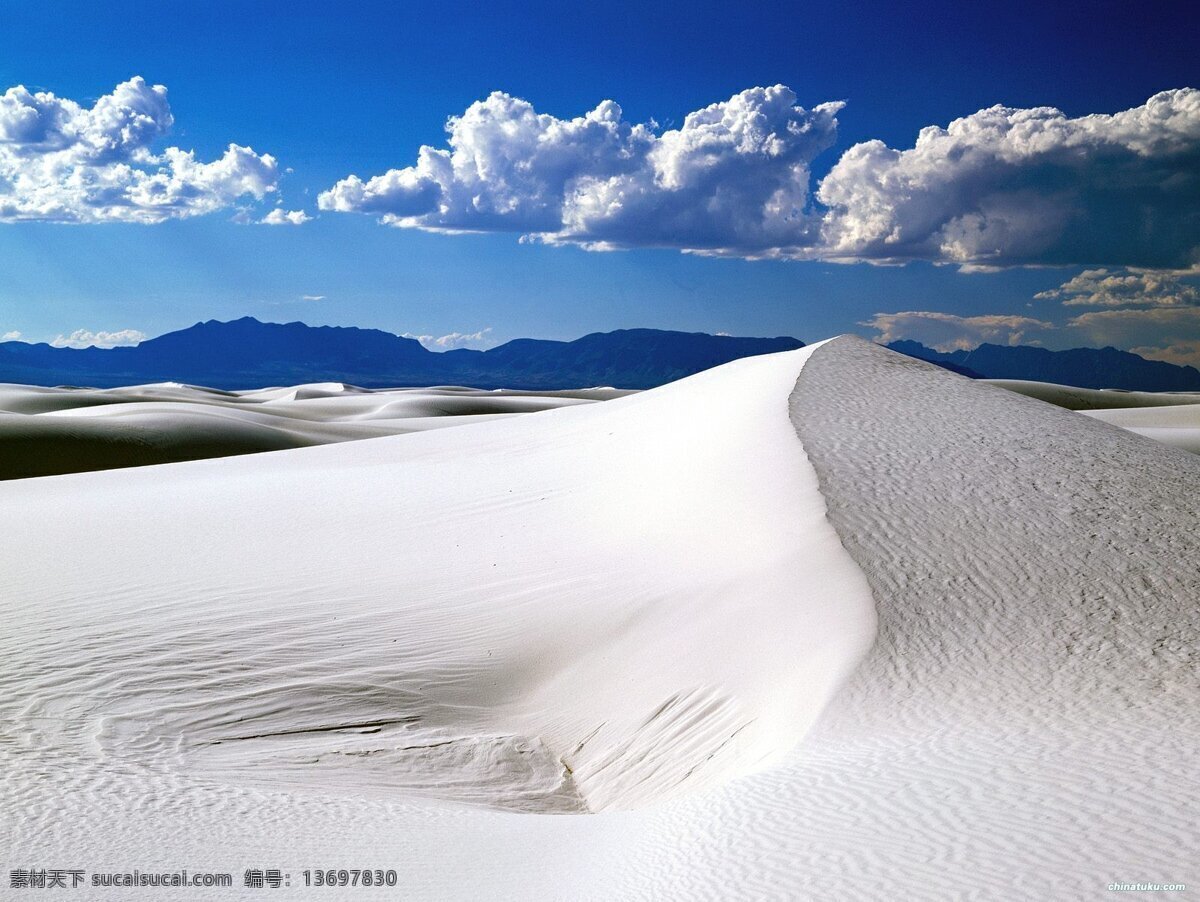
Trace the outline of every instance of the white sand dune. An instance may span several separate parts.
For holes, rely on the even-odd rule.
[[[1142,392],[1084,389],[1047,383],[1012,380],[983,380],[990,384],[1053,404],[1120,427],[1146,438],[1200,455],[1200,394],[1167,392]]]
[[[1200,404],[1200,393],[1172,392],[1150,392],[1113,389],[1092,389],[1026,380],[996,379],[987,379],[980,382],[1002,388],[1068,409],[1082,411]]]
[[[1200,404],[1189,403],[1172,406],[1161,405],[1136,408],[1085,411],[1087,416],[1117,426],[1145,437],[1196,454],[1200,454]]]
[[[1105,897],[1110,880],[1196,881],[1200,847],[1195,751],[1200,740],[1200,459],[1072,413],[846,338],[793,352],[739,361],[642,395],[447,430],[236,458],[0,484],[4,632],[0,642],[0,825],[15,866],[68,859],[92,870],[164,867],[227,871],[276,866],[290,874],[295,899],[303,868],[396,868],[404,899],[1077,899]],[[155,898],[231,898],[241,892],[184,889]],[[321,890],[325,898],[363,899],[365,889]]]
[[[789,797],[833,810],[816,851],[861,865],[853,883],[865,897],[898,898],[1084,899],[1106,897],[1109,881],[1196,882],[1200,840],[1195,814],[1200,798],[1196,754],[1200,740],[1200,459],[1087,419],[844,338],[810,361],[793,396],[793,416],[825,490],[832,522],[872,583],[880,611],[879,637],[872,652],[810,743],[821,764],[805,763]]]
[[[519,391],[484,391],[454,387],[369,390],[334,382],[236,392],[171,383],[101,390],[64,387],[54,388],[0,384],[0,480],[211,458],[416,432],[619,397],[630,393],[607,388],[538,393]]]

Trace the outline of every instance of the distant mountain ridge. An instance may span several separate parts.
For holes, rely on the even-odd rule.
[[[1031,380],[1085,388],[1167,392],[1176,391],[1191,392],[1200,391],[1200,369],[1147,359],[1133,353],[1112,348],[1081,348],[1059,351],[1030,346],[1004,346],[985,343],[972,350],[940,352],[913,341],[904,340],[890,343],[887,347],[903,354],[930,362],[974,378]]]
[[[647,329],[630,329],[590,334],[572,341],[517,339],[485,351],[462,349],[432,352],[416,340],[375,329],[269,323],[247,317],[225,322],[210,320],[127,347],[74,349],[12,341],[0,343],[0,381],[42,385],[76,384],[101,388],[172,380],[230,390],[337,380],[367,387],[418,386],[457,384],[477,387],[543,390],[605,385],[633,390],[654,387],[739,358],[800,348],[804,343],[792,337],[753,338]],[[941,352],[908,340],[889,343],[888,348],[974,378],[1034,380],[1081,387],[1153,391],[1200,391],[1200,369],[1152,360],[1110,347],[1051,351],[1040,347],[982,344],[975,349]]]
[[[207,321],[127,347],[73,349],[13,342],[0,343],[0,381],[42,385],[76,384],[103,387],[166,381],[194,383],[215,388],[236,389],[337,380],[367,387],[460,384],[484,388],[559,389],[608,384],[618,388],[650,388],[736,359],[803,347],[803,342],[791,337],[747,338],[646,329],[632,329],[590,334],[571,342],[521,338],[485,351],[462,349],[433,353],[416,340],[373,329],[269,323],[247,317],[227,322]]]

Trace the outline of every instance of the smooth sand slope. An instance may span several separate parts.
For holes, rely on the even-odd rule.
[[[533,812],[586,812],[647,806],[754,771],[787,755],[870,646],[875,615],[869,589],[826,520],[816,478],[786,415],[786,400],[808,351],[745,360],[638,396],[469,427],[250,457],[6,483],[0,487],[0,504],[14,537],[0,552],[9,587],[2,701],[11,728],[4,773],[17,847],[39,850],[46,830],[59,829],[107,861],[121,848],[155,849],[158,835],[141,826],[87,837],[91,816],[66,821],[44,801],[68,794],[120,821],[142,807],[160,807],[191,826],[197,805],[225,822],[249,792],[447,802]],[[478,877],[447,873],[466,892]],[[400,831],[420,830],[423,813]]]
[[[468,424],[496,418],[619,397],[629,393],[607,388],[557,392],[482,391],[455,387],[369,390],[336,382],[235,392],[171,383],[161,383],[104,390],[0,384],[0,479],[22,478],[202,459],[302,447]]]
[[[0,484],[4,633],[0,635],[0,824],[11,868],[62,861],[91,870],[166,867],[226,871],[278,866],[298,882],[303,867],[396,868],[405,899],[1106,899],[1110,880],[1198,881],[1196,748],[1200,746],[1200,498],[1200,459],[1073,413],[845,338],[795,352],[743,360],[634,397],[449,430],[238,458]],[[233,898],[245,893],[185,889],[155,898]],[[325,898],[363,899],[362,890],[320,890]]]

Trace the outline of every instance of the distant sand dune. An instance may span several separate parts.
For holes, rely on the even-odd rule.
[[[336,382],[231,392],[171,382],[104,390],[65,387],[53,388],[0,384],[0,480],[159,464],[289,449],[479,423],[491,419],[613,399],[634,393],[604,387],[553,392],[487,391],[451,386],[423,389],[367,389]],[[1155,440],[1200,454],[1200,395],[1092,390],[1016,380],[985,380],[997,386],[1103,419]],[[1119,410],[1184,406],[1189,410],[1123,417]]]
[[[606,389],[537,393],[508,391],[484,391],[451,387],[424,389],[367,390],[334,382],[240,392],[228,392],[172,382],[107,390],[0,385],[0,479],[23,478],[230,456],[422,431],[624,396],[628,392]]]
[[[1200,404],[1200,393],[1168,392],[1146,392],[1106,389],[1102,390],[1082,388],[1035,381],[1002,379],[989,379],[980,381],[1072,410],[1083,411]]]

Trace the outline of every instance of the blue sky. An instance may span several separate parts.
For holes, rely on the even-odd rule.
[[[1144,108],[1158,92],[1200,86],[1191,19],[1178,4],[1072,3],[949,4],[699,4],[513,5],[125,3],[115,12],[63,3],[7,3],[0,41],[0,91],[22,84],[29,91],[2,107],[0,181],[0,333],[28,340],[123,341],[217,317],[369,326],[483,346],[520,336],[572,338],[590,331],[639,326],[819,339],[843,331],[962,347],[982,340],[1039,342],[1051,347],[1109,343],[1179,362],[1200,362],[1199,278],[1200,116],[1195,95],[1178,93]],[[108,95],[113,110],[136,109],[149,132],[130,138],[129,121],[98,117],[47,138],[27,116],[91,108]],[[417,162],[421,145],[448,152],[446,119],[469,111],[461,142],[472,155],[474,182],[448,172],[449,152]],[[917,154],[917,134],[995,105],[1010,107]],[[74,190],[80,179],[121,180],[113,203]],[[688,125],[687,114],[724,102],[717,118],[744,131]],[[275,209],[303,212],[303,225],[255,225]],[[621,105],[587,126],[563,125],[610,99]],[[171,205],[138,204],[158,179]],[[552,152],[525,159],[530,135]],[[195,152],[189,160],[167,162],[167,147]],[[1038,106],[1058,108],[1060,117],[1020,115]],[[254,152],[227,158],[231,142]],[[137,75],[146,83],[113,93]],[[779,84],[791,93],[752,93]]]

